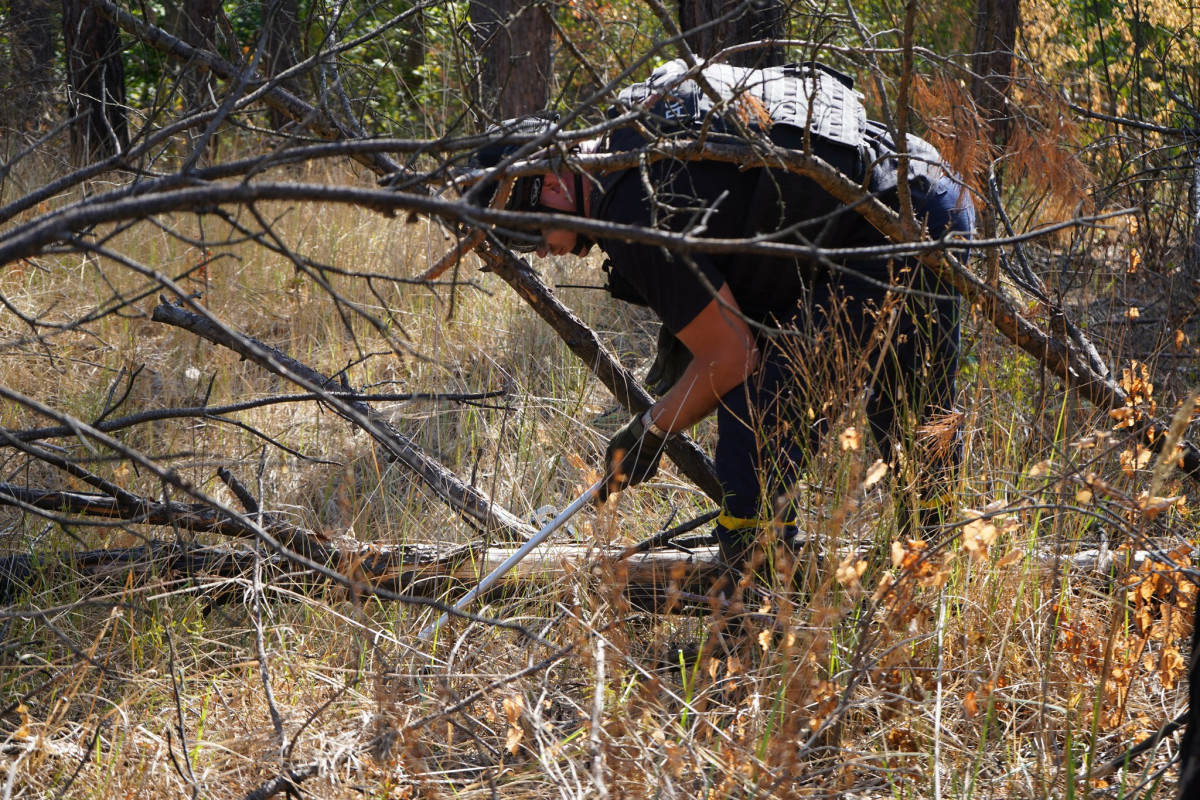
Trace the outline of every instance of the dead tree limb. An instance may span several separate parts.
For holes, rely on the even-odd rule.
[[[113,419],[104,419],[93,424],[96,429],[107,433],[164,420],[198,418],[221,420],[225,415],[241,411],[282,404],[320,401],[322,396],[311,393],[285,395],[276,395],[226,404],[172,407],[152,409]],[[390,402],[420,400],[471,403],[505,396],[505,389],[473,393],[423,393],[365,394],[354,392],[337,391],[328,393],[334,398],[370,402]],[[13,442],[28,442],[75,436],[76,432],[69,424],[35,428],[7,429],[0,438],[0,448],[11,447]]]
[[[129,495],[121,499],[106,494],[34,489],[0,482],[0,504],[24,509],[85,516],[137,524],[173,527],[193,532],[213,533],[233,538],[256,539],[254,531],[236,519],[207,504],[201,503],[161,502]],[[264,515],[263,528],[284,545],[307,558],[323,562],[329,559],[328,547],[310,532],[283,522],[269,515]]]
[[[498,505],[484,492],[463,482],[445,467],[427,455],[413,442],[370,406],[360,401],[350,400],[330,404],[337,412],[370,434],[388,454],[410,469],[431,487],[451,508],[509,541],[523,540],[535,532],[532,527]],[[234,335],[204,317],[164,302],[154,308],[152,320],[181,328],[231,351],[273,373],[308,386],[335,392],[345,390],[337,382],[278,350],[242,334]]]
[[[267,800],[281,793],[285,794],[290,797],[302,797],[300,785],[303,781],[320,775],[320,764],[308,764],[300,766],[288,768],[285,772],[268,781],[245,795],[244,800]]]
[[[257,564],[265,571],[264,582],[300,595],[310,595],[336,586],[320,575],[296,566],[293,560],[277,554],[264,555],[249,549],[152,540],[148,545],[131,548],[40,554],[16,554],[0,557],[0,601],[9,604],[31,585],[62,585],[81,580],[126,584],[132,576],[139,585],[148,579],[231,580],[250,579]],[[548,544],[521,561],[484,595],[484,599],[544,594],[584,569],[585,579],[618,589],[643,608],[683,612],[696,603],[679,604],[680,599],[703,596],[725,572],[716,559],[716,547],[701,547],[692,551],[664,550],[624,558],[621,548],[600,549],[586,545]],[[476,583],[515,552],[512,547],[482,549],[474,547],[365,546],[328,547],[329,564],[365,592],[403,593],[402,599],[440,598]],[[215,595],[208,598],[213,603],[229,602],[230,598]]]
[[[573,353],[583,361],[622,405],[634,413],[644,412],[653,402],[651,397],[616,359],[596,334],[569,308],[561,302],[528,263],[509,252],[499,252],[479,248],[476,252],[483,258],[489,269],[508,283],[527,304],[548,323]],[[721,502],[722,492],[711,459],[685,434],[667,439],[666,452],[683,473],[717,503]]]

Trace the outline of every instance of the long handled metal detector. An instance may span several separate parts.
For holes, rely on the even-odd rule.
[[[594,484],[487,576],[472,590],[455,604],[454,609],[459,611],[489,589],[531,551],[592,500],[604,482],[603,478]],[[435,622],[426,627],[419,635],[420,640],[427,641],[449,618],[451,612],[446,612]]]

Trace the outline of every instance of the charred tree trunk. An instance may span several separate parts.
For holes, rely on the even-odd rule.
[[[197,50],[216,52],[217,25],[221,9],[219,0],[180,0],[174,8],[167,11],[171,20],[170,27],[181,40]],[[201,65],[186,65],[180,75],[180,91],[183,97],[185,111],[196,111],[208,104],[212,89],[212,75]]]
[[[411,28],[406,30],[400,50],[402,82],[401,86],[411,107],[415,110],[420,108],[420,99],[421,89],[424,84],[423,68],[426,58],[427,42],[425,32],[425,19],[423,11],[417,9]]]
[[[477,102],[484,119],[506,119],[542,110],[547,105],[551,55],[550,46],[552,31],[546,8],[530,0],[471,0],[470,15],[474,29],[474,45],[481,58]]]
[[[63,14],[63,32],[67,66],[69,97],[69,116],[80,116],[71,127],[71,143],[74,159],[81,164],[116,154],[128,146],[128,127],[126,110],[124,66],[117,27],[83,0],[65,0]]]
[[[276,85],[297,96],[304,96],[299,76],[278,77],[301,62],[299,11],[297,0],[263,0],[263,35],[265,39],[265,52],[264,77],[277,82]],[[275,108],[270,110],[271,125],[278,130],[290,120],[289,116]]]
[[[973,76],[971,90],[977,110],[990,127],[993,143],[1002,147],[1008,140],[1011,116],[1007,108],[1009,89],[1014,73],[1014,56],[1017,31],[1020,25],[1019,0],[977,0],[975,25],[974,54],[972,58]]]
[[[1200,716],[1200,626],[1194,623],[1188,677],[1189,706],[1186,721],[1186,727],[1180,746],[1180,759],[1178,793],[1179,800],[1186,800],[1200,796]]]
[[[693,54],[702,59],[710,58],[723,49],[734,45],[785,38],[786,29],[785,7],[779,0],[679,0],[678,7],[679,25]],[[755,67],[777,66],[784,63],[785,55],[782,48],[773,45],[732,54],[725,62],[736,66]]]
[[[174,11],[173,27],[180,39],[197,51],[213,53],[218,52],[217,42],[218,22],[222,13],[220,0],[180,0]],[[213,74],[201,64],[187,64],[180,73],[178,87],[183,103],[184,114],[201,111],[216,104],[214,95],[215,87]],[[194,131],[188,130],[189,152],[201,145],[206,153],[215,153],[219,139],[214,135],[203,140],[202,145],[193,137]]]
[[[57,4],[54,0],[26,0],[10,4],[11,46],[12,94],[4,104],[12,115],[4,127],[38,128],[48,105],[48,98],[54,86],[53,66],[55,54],[55,8]]]
[[[1190,210],[1191,223],[1190,270],[1193,278],[1200,278],[1200,138],[1193,138],[1189,151],[1192,161],[1191,167]],[[1200,137],[1200,124],[1193,131],[1193,136]]]

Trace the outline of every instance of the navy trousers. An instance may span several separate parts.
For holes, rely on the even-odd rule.
[[[719,437],[715,455],[716,469],[725,493],[722,522],[716,532],[724,547],[744,538],[755,521],[770,517],[790,522],[787,498],[812,458],[816,458],[819,441],[844,405],[865,394],[867,422],[885,460],[896,467],[900,452],[914,453],[913,429],[955,409],[959,343],[959,296],[913,258],[899,260],[850,258],[817,283],[810,297],[800,299],[792,319],[778,320],[779,334],[762,337],[760,367],[752,377],[723,397],[717,413]],[[974,210],[962,187],[948,176],[923,190],[914,187],[913,207],[933,238],[950,231],[972,232],[974,227]],[[962,456],[956,430],[950,430],[951,444],[922,454],[917,492],[924,498],[945,488]]]

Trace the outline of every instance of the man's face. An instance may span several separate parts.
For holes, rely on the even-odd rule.
[[[556,211],[574,213],[576,209],[576,200],[570,187],[574,186],[574,180],[560,175],[546,175],[543,184],[540,203],[542,207]],[[542,228],[544,242],[535,250],[540,258],[549,255],[564,255],[574,253],[578,243],[578,237],[575,232],[556,228]]]

